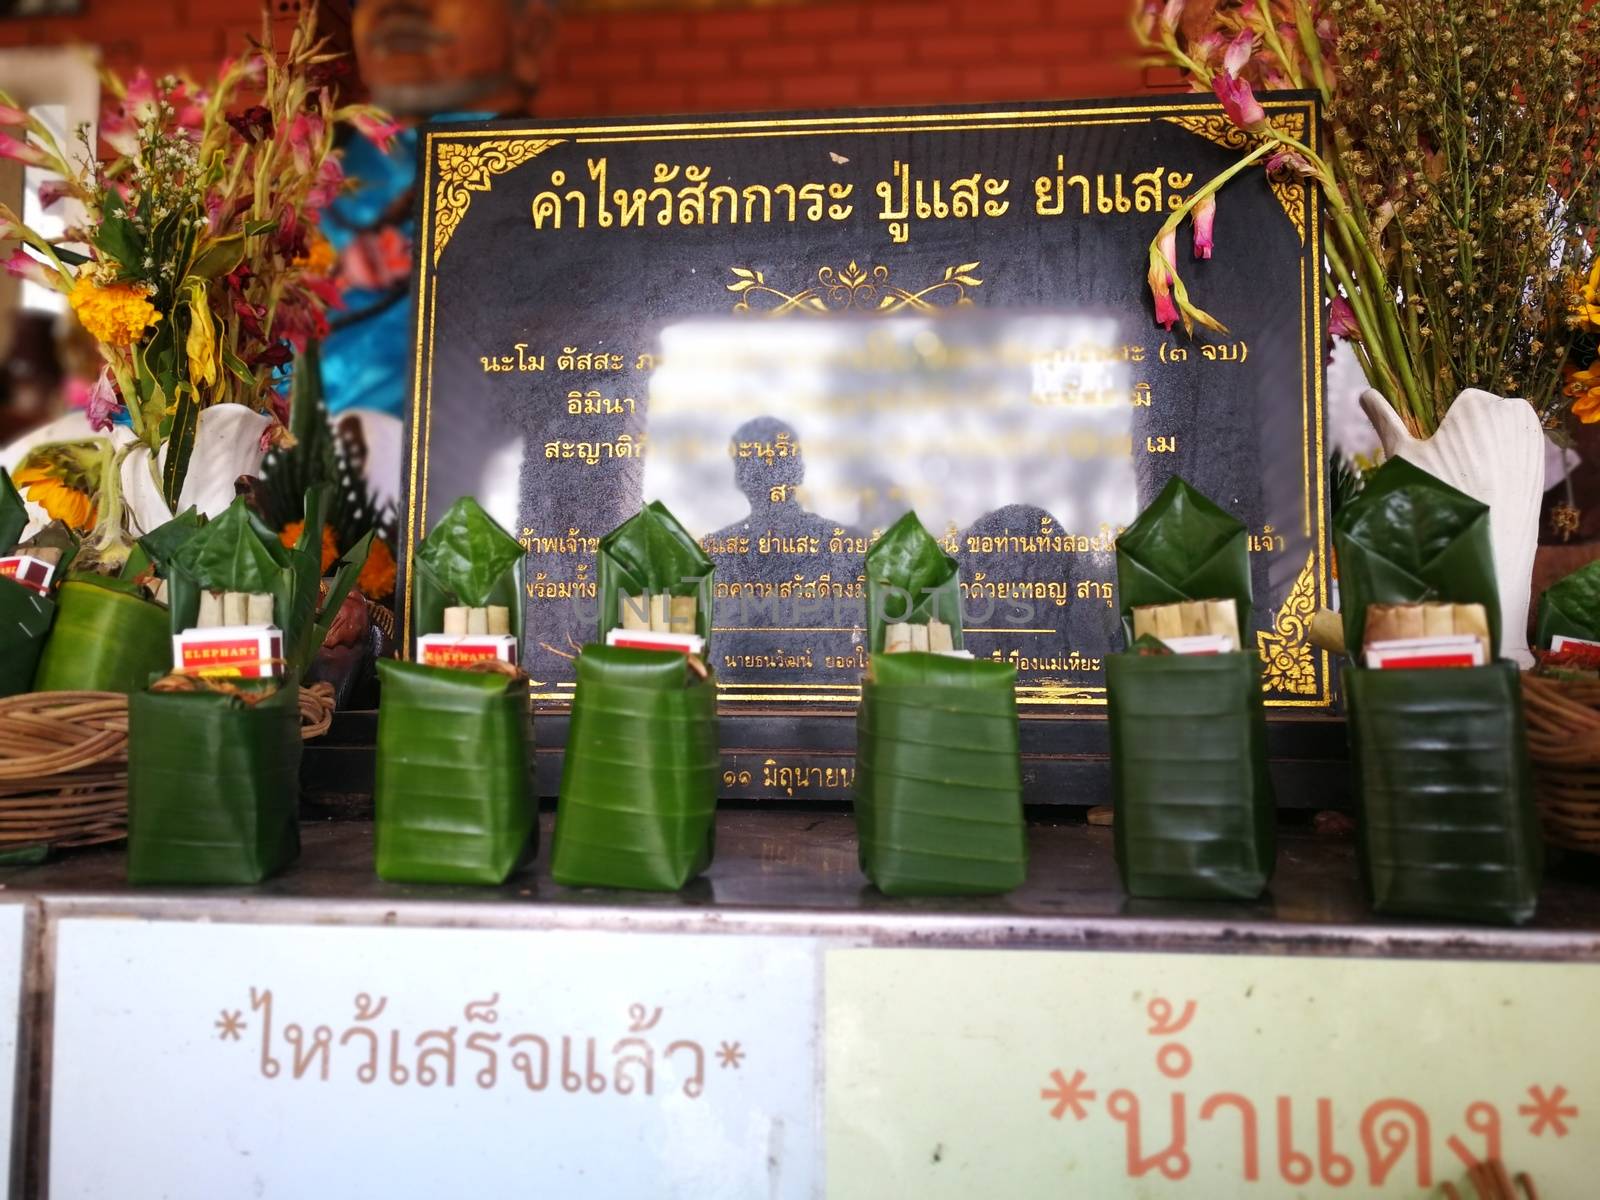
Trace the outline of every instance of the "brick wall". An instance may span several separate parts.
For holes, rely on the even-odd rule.
[[[661,112],[970,102],[1129,94],[1160,85],[1130,63],[1133,49],[1126,27],[1127,0],[811,0],[770,7],[689,12],[663,7],[632,13],[576,15],[566,18],[539,104],[541,113],[563,116]],[[72,18],[0,22],[0,46],[95,42],[109,65],[123,71],[139,64],[158,72],[186,67],[203,78],[224,54],[236,52],[247,35],[259,30],[260,0],[84,0],[84,13]],[[299,0],[269,0],[276,14],[293,15]],[[343,5],[334,4],[325,18],[341,33]]]

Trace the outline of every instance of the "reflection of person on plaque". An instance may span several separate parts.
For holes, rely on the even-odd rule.
[[[856,530],[804,509],[796,493],[805,479],[801,441],[791,425],[766,415],[741,424],[731,435],[729,446],[735,484],[751,506],[747,517],[702,539],[716,567],[718,581],[782,584],[828,582],[850,584],[863,569],[862,557],[830,546],[843,538],[857,536]],[[719,612],[718,622],[729,626],[826,627],[847,626],[858,622],[857,601],[840,602],[815,600],[800,602],[793,595],[777,599],[777,608],[758,609],[752,601],[741,615],[737,599],[727,616]],[[745,650],[736,636],[733,652],[770,652],[766,640]]]

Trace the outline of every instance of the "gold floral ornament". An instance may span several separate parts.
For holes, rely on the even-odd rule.
[[[489,191],[495,177],[529,161],[548,149],[561,143],[563,139],[523,140],[504,138],[478,142],[443,141],[439,143],[435,162],[438,174],[433,235],[433,265],[437,266],[443,251],[468,211],[473,194]]]
[[[1234,124],[1223,114],[1170,115],[1163,119],[1217,145],[1231,149],[1247,149],[1254,144],[1255,138]],[[1306,188],[1301,179],[1293,176],[1269,175],[1268,180],[1271,191],[1293,226],[1303,246],[1306,236]],[[1305,133],[1305,113],[1289,112],[1271,115],[1268,122],[1275,131],[1296,141],[1304,140]]]
[[[1315,695],[1317,688],[1316,671],[1309,636],[1310,623],[1316,612],[1315,554],[1308,554],[1306,563],[1276,616],[1273,631],[1257,631],[1258,650],[1264,663],[1263,690],[1298,695]]]
[[[891,269],[880,264],[866,271],[853,260],[842,270],[827,265],[818,269],[815,284],[791,295],[768,284],[762,271],[737,265],[729,269],[736,280],[726,289],[741,296],[733,308],[734,313],[754,313],[774,317],[799,312],[825,313],[851,311],[885,314],[900,312],[934,313],[948,309],[970,307],[974,302],[967,289],[981,286],[983,281],[974,274],[982,264],[975,262],[946,267],[941,279],[914,291],[890,283]]]
[[[148,300],[151,290],[147,285],[119,283],[106,285],[97,284],[87,271],[78,276],[68,297],[71,306],[85,329],[99,342],[118,347],[131,345],[139,340],[146,329],[160,321],[163,317]]]

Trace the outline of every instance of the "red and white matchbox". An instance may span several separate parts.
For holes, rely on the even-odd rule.
[[[1214,655],[1233,652],[1233,643],[1231,639],[1223,635],[1206,634],[1163,638],[1162,643],[1175,655]]]
[[[26,553],[0,557],[0,578],[8,578],[40,594],[47,594],[55,569],[55,565]]]
[[[1552,656],[1558,657],[1561,665],[1586,668],[1600,667],[1600,642],[1563,635],[1555,635],[1552,639],[1550,650]]]
[[[614,628],[607,633],[606,642],[607,646],[649,650],[664,650],[680,652],[688,656],[702,656],[704,648],[704,639],[698,635],[641,630],[624,630],[620,628]]]
[[[1365,649],[1366,667],[1373,669],[1418,669],[1475,667],[1485,665],[1484,645],[1476,635],[1453,635],[1433,638],[1382,640],[1369,643]]]
[[[274,625],[260,626],[226,626],[191,629],[173,636],[173,654],[175,669],[180,673],[216,678],[275,678],[282,675],[283,635]]]
[[[517,662],[517,638],[513,635],[464,635],[430,634],[417,637],[416,661],[423,665],[448,668],[469,667],[481,662],[494,661],[513,663]]]

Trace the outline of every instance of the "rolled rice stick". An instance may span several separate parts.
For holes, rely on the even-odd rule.
[[[1179,604],[1179,618],[1183,636],[1202,636],[1213,632],[1209,627],[1209,616],[1205,602],[1197,601],[1187,601]]]
[[[484,607],[470,607],[467,611],[467,635],[472,636],[486,635],[488,631],[487,612]]]
[[[222,604],[220,594],[204,589],[200,594],[200,601],[196,624],[196,628],[213,628],[222,625]]]
[[[491,635],[509,635],[511,632],[508,606],[500,605],[489,605],[486,609],[487,632]]]
[[[253,593],[246,596],[246,624],[253,626],[271,625],[274,619],[273,598],[267,594]]]
[[[1476,636],[1483,648],[1486,663],[1494,660],[1494,649],[1490,643],[1487,616],[1484,606],[1480,604],[1459,604],[1453,606],[1453,630],[1455,634]]]
[[[649,630],[657,632],[670,632],[669,602],[670,597],[664,593],[650,595],[649,605]]]
[[[452,636],[465,636],[468,631],[468,609],[464,606],[449,606],[444,609],[443,618],[443,633]]]
[[[669,621],[670,632],[678,634],[695,634],[697,630],[697,598],[693,596],[670,598]]]
[[[1455,633],[1454,606],[1442,603],[1426,603],[1421,606],[1423,622],[1423,635],[1427,637],[1450,636]]]
[[[950,651],[954,649],[951,625],[941,621],[929,620],[927,627],[928,649],[933,652],[941,652]]]
[[[1176,604],[1135,607],[1133,611],[1135,640],[1147,634],[1163,640],[1184,635],[1180,606]]]
[[[1237,605],[1233,598],[1215,599],[1204,602],[1207,615],[1207,634],[1228,637],[1232,650],[1236,651],[1240,650]]]
[[[1400,605],[1373,604],[1368,606],[1364,636],[1364,642],[1423,638],[1425,634],[1423,608],[1420,604]]]
[[[650,629],[649,615],[650,597],[648,593],[636,596],[619,595],[619,617],[622,629],[638,631]]]
[[[929,632],[926,624],[911,624],[909,628],[911,650],[925,652],[929,650],[930,646]]]
[[[885,627],[884,644],[884,653],[897,653],[911,650],[911,626],[905,623],[890,623]]]

